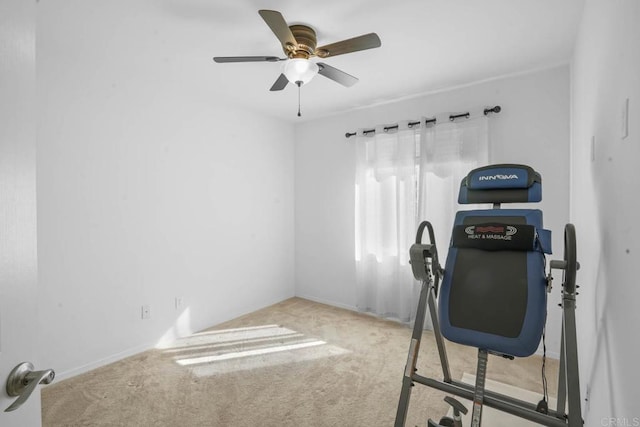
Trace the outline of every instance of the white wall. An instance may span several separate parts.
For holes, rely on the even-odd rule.
[[[577,41],[571,71],[572,92],[571,197],[571,220],[577,225],[578,257],[582,267],[578,275],[581,293],[578,302],[578,309],[581,385],[588,400],[584,408],[585,426],[640,425],[640,413],[637,390],[640,383],[640,343],[638,339],[640,291],[638,280],[640,273],[638,233],[638,223],[640,170],[637,163],[640,158],[640,44],[640,2],[633,0],[604,1],[587,0]],[[629,137],[621,140],[621,111],[625,98],[629,98]],[[595,153],[592,161],[591,138],[595,136]]]
[[[538,206],[545,211],[545,226],[554,231],[555,258],[562,258],[562,231],[569,217],[569,72],[568,65],[554,68],[485,82],[385,105],[377,106],[296,125],[295,180],[295,196],[296,294],[303,297],[349,308],[355,308],[354,215],[354,189],[355,161],[354,140],[344,138],[345,132],[367,127],[446,112],[461,112],[486,106],[500,105],[503,111],[491,119],[491,151],[492,163],[527,163],[541,173],[543,178],[543,202]],[[558,289],[550,297],[549,329],[559,331],[560,321]],[[550,333],[547,342],[550,354],[559,354],[559,334]],[[436,230],[436,233],[447,233],[451,230]]]
[[[150,13],[148,7],[123,1],[103,2],[39,2],[38,12],[38,220],[39,293],[42,364],[56,369],[61,377],[72,375],[155,345],[160,339],[195,331],[293,296],[293,126],[234,106],[207,91],[206,68],[211,62],[210,56],[202,56],[202,67],[190,64],[189,41],[196,29],[179,20]],[[151,320],[141,320],[141,305],[151,305]],[[184,297],[183,309],[175,310],[174,297]]]

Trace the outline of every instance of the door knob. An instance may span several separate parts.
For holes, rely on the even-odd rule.
[[[39,384],[49,384],[55,379],[55,372],[51,369],[39,371],[34,371],[34,366],[29,362],[23,362],[14,368],[9,375],[6,385],[6,391],[8,395],[14,397],[19,396],[9,407],[4,410],[8,412],[18,409],[30,396]]]

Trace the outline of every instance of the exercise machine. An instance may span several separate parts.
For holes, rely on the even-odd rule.
[[[576,256],[576,236],[573,224],[566,224],[564,231],[564,259],[550,261],[547,275],[546,255],[551,253],[551,232],[543,228],[543,216],[539,209],[502,209],[502,203],[534,203],[542,200],[541,175],[528,166],[515,164],[497,164],[474,169],[461,181],[458,204],[492,204],[491,209],[477,209],[457,212],[444,269],[440,264],[432,225],[427,221],[422,222],[417,231],[416,241],[409,250],[412,273],[422,283],[394,427],[405,426],[412,387],[416,384],[425,385],[471,401],[471,427],[480,427],[484,405],[545,426],[562,427],[578,427],[582,425],[575,314],[576,302],[576,273],[579,267]],[[562,320],[557,402],[555,409],[548,406],[546,378],[543,374],[544,396],[538,405],[485,389],[489,354],[511,359],[530,356],[536,352],[545,332],[548,294],[552,285],[551,269],[562,270],[561,298]],[[444,339],[479,349],[475,385],[468,384],[452,379]],[[416,368],[427,309],[430,314],[443,377],[436,379],[420,375]],[[462,427],[461,415],[469,410],[454,397],[448,396],[444,399],[453,408],[453,417],[443,417],[438,422],[428,419],[428,427],[448,426]],[[428,235],[428,243],[422,243],[425,229]]]

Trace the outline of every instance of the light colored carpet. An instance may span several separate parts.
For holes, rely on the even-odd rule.
[[[409,328],[400,324],[298,298],[294,298],[219,325],[159,349],[154,349],[78,376],[42,388],[43,422],[44,426],[353,426],[393,426],[411,333]],[[511,361],[490,355],[488,378],[530,390],[541,396],[541,359],[537,356]],[[448,410],[441,392],[417,384],[413,389],[406,426],[425,426],[428,417],[437,419]],[[464,372],[475,372],[476,349],[446,343],[453,377],[460,378]],[[423,375],[441,378],[441,373],[433,336],[428,330],[423,336],[417,371]],[[557,361],[547,361],[549,390],[556,390]]]

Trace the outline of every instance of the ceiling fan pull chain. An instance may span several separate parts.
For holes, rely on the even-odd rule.
[[[300,106],[300,99],[301,83],[302,83],[301,81],[297,81],[296,84],[298,87],[298,114],[297,112],[298,117],[301,117]]]

